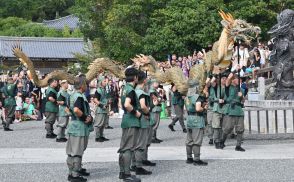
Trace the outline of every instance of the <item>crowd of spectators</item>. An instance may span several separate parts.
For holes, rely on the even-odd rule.
[[[12,77],[15,85],[16,85],[15,90],[16,111],[15,112],[15,122],[17,122],[29,120],[42,120],[43,116],[43,114],[41,111],[41,106],[44,101],[45,103],[44,97],[42,100],[42,96],[41,89],[33,84],[33,82],[29,79],[28,78],[26,71],[23,70],[18,73],[14,74],[9,73],[6,75],[0,75],[1,80],[0,81],[0,101],[2,106],[4,102],[4,96],[3,91],[8,76]]]
[[[168,60],[164,62],[160,62],[159,65],[160,69],[163,71],[172,67],[179,67],[183,70],[183,74],[187,77],[189,77],[189,72],[192,67],[197,64],[203,64],[204,62],[204,57],[205,51],[203,50],[201,51],[194,51],[193,55],[183,56],[178,56],[175,54],[168,56]]]
[[[266,45],[260,42],[256,47],[249,47],[242,44],[239,47],[239,62],[241,69],[240,76],[243,77],[252,74],[252,81],[253,83],[257,80],[256,73],[258,69],[264,68],[269,66],[269,62],[270,48],[272,44],[270,41]],[[212,46],[209,46],[206,50],[202,48],[202,51],[194,51],[192,55],[182,56],[177,55],[173,53],[166,62],[161,62],[160,66],[162,70],[168,69],[168,68],[177,66],[181,68],[185,76],[189,78],[189,72],[192,67],[197,64],[204,64],[204,57],[207,51],[211,50]],[[235,45],[233,52],[231,63],[232,70],[234,69],[238,63],[238,49]]]

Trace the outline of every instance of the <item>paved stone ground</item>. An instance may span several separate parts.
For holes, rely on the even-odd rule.
[[[147,182],[192,182],[196,181],[201,182],[215,182],[219,181],[226,182],[251,182],[255,181],[262,182],[288,182],[293,181],[293,172],[294,168],[293,164],[294,160],[209,160],[209,165],[206,167],[197,167],[192,165],[188,165],[183,161],[157,161],[157,168],[149,168],[154,173],[150,176],[141,177],[142,181]],[[0,177],[1,181],[6,182],[66,182],[66,164],[24,164],[0,165]],[[120,181],[118,178],[118,168],[117,163],[111,162],[105,163],[86,163],[84,166],[91,172],[91,176],[87,179],[94,182],[113,182]]]
[[[154,168],[148,168],[154,173],[150,176],[146,176],[142,177],[142,181],[162,181],[160,182],[170,181],[174,182],[181,181],[206,181],[294,181],[293,171],[294,169],[294,140],[244,140],[243,147],[248,150],[244,153],[234,151],[235,140],[228,140],[227,147],[223,150],[216,150],[211,146],[209,146],[207,136],[204,140],[202,150],[202,158],[209,162],[208,167],[199,167],[185,164],[185,148],[184,144],[186,135],[181,132],[179,124],[176,127],[177,132],[171,132],[167,127],[169,120],[162,120],[159,130],[158,136],[165,141],[160,144],[154,144],[150,149],[150,159],[155,160],[158,165]],[[11,125],[15,132],[4,132],[1,127],[0,134],[0,182],[39,182],[66,181],[67,167],[65,163],[65,143],[56,143],[55,140],[45,139],[44,122],[29,122],[19,123]],[[118,177],[117,150],[120,142],[121,130],[119,127],[120,119],[111,119],[110,124],[116,129],[110,130],[106,130],[105,134],[110,140],[109,142],[99,143],[94,142],[94,136],[92,133],[90,137],[89,147],[86,151],[84,161],[84,165],[91,173],[90,181],[97,181],[106,182],[119,181]]]

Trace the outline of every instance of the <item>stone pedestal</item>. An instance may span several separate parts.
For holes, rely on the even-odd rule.
[[[258,84],[259,98],[260,100],[264,100],[265,98],[266,87],[265,82],[265,78],[263,77],[259,77],[258,80]]]
[[[266,90],[265,81],[264,77],[259,77],[258,80],[258,87],[257,91],[249,91],[248,94],[248,100],[251,101],[261,101],[265,99],[265,94]]]

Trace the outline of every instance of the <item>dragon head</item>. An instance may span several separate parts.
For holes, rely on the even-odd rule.
[[[221,22],[223,26],[226,30],[229,35],[229,37],[233,39],[236,42],[238,40],[245,43],[245,44],[249,45],[251,41],[252,40],[258,36],[258,33],[259,35],[261,31],[260,27],[251,25],[252,24],[248,23],[244,20],[238,19],[234,19],[233,16],[229,13],[225,13],[222,11],[219,12],[219,13],[223,20]]]
[[[133,62],[134,67],[143,71],[147,71],[153,73],[155,73],[159,69],[157,64],[158,64],[156,60],[150,55],[149,56],[142,54],[138,55],[136,55],[136,57],[130,60],[134,61]]]

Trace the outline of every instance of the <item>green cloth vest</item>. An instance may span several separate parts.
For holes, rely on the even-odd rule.
[[[66,109],[64,108],[69,107],[69,100],[70,96],[67,91],[66,91],[62,89],[58,92],[57,97],[58,99],[60,95],[64,97],[65,99],[66,100],[64,105],[59,105],[59,109],[58,116],[64,117],[65,116],[69,116],[71,115],[64,110]]]
[[[237,87],[231,85],[229,88],[229,95],[226,95],[225,93],[225,101],[227,104],[226,108],[225,109],[224,113],[230,116],[244,116],[244,112],[241,106],[240,107],[241,102],[241,98],[238,96],[238,92]]]
[[[194,128],[204,128],[205,126],[205,119],[203,111],[202,113],[200,113],[196,112],[196,102],[203,102],[203,101],[199,95],[196,95],[196,94],[192,96],[187,96],[185,99],[185,106],[187,110],[189,113],[193,113],[193,115],[188,115],[187,118],[187,128],[193,129]],[[195,116],[194,114],[195,112]]]
[[[183,99],[181,94],[179,93],[181,92],[175,91],[177,92],[173,92],[172,97],[172,105],[180,105],[178,106],[183,107],[184,105],[184,99]]]
[[[152,112],[161,112],[162,110],[161,106],[154,106],[151,111]],[[157,96],[159,94],[157,92],[152,86],[149,90],[149,97],[151,94],[152,93],[156,93]],[[150,102],[153,106],[153,99],[150,97]]]
[[[134,86],[129,83],[125,83],[127,84],[124,86],[121,98],[121,102],[124,109],[124,112],[121,125],[121,128],[125,128],[140,127],[140,122],[138,118],[134,115],[126,111],[126,109],[124,107],[125,101],[128,94],[132,91],[134,91]],[[136,104],[137,105],[133,106],[135,110],[138,110],[138,101],[137,97],[135,102]]]
[[[70,108],[72,115],[73,116],[71,120],[68,124],[67,129],[67,134],[70,135],[78,137],[82,137],[89,136],[91,131],[93,131],[93,124],[89,125],[85,124],[83,120],[82,122],[76,115],[73,111],[74,111],[74,104],[79,97],[82,97],[84,101],[83,104],[84,109],[85,113],[83,114],[88,115],[90,115],[90,111],[88,102],[84,94],[82,94],[79,92],[75,92],[71,95],[70,100]]]
[[[152,86],[149,90],[150,100],[150,104],[152,107],[150,114],[150,124],[151,126],[155,125],[156,121],[155,120],[155,113],[160,113],[162,110],[161,106],[157,106],[159,105],[155,106],[153,103],[153,99],[151,97],[151,93],[154,93],[157,97],[158,95],[158,93]]]
[[[47,99],[45,106],[45,112],[49,112],[56,113],[58,112],[58,106],[54,103],[48,100],[49,97],[48,96],[50,92],[52,92],[56,94],[57,96],[57,91],[53,88],[49,86],[47,89],[45,95],[46,93],[46,101]]]
[[[149,107],[150,105],[150,99],[149,95],[140,88],[136,88],[135,90],[137,98],[138,98],[138,106],[139,110],[143,115],[143,111],[142,113],[139,99],[141,96],[142,95],[144,95],[145,101],[146,106]],[[150,126],[150,120],[148,120],[142,115],[142,116],[140,120],[140,127],[143,128],[149,128]]]
[[[103,105],[104,106],[106,106],[108,103],[109,97],[107,93],[105,88],[99,87],[98,86],[97,91],[100,95],[101,97],[99,101],[99,103]],[[97,107],[96,112],[95,110],[96,114],[101,113],[106,113],[104,114],[108,113],[108,108],[104,109],[100,107]]]
[[[3,92],[6,97],[4,101],[4,107],[9,106],[15,106],[16,104],[15,98],[16,94],[15,93],[16,85],[14,84],[9,84],[9,83],[4,87]]]

